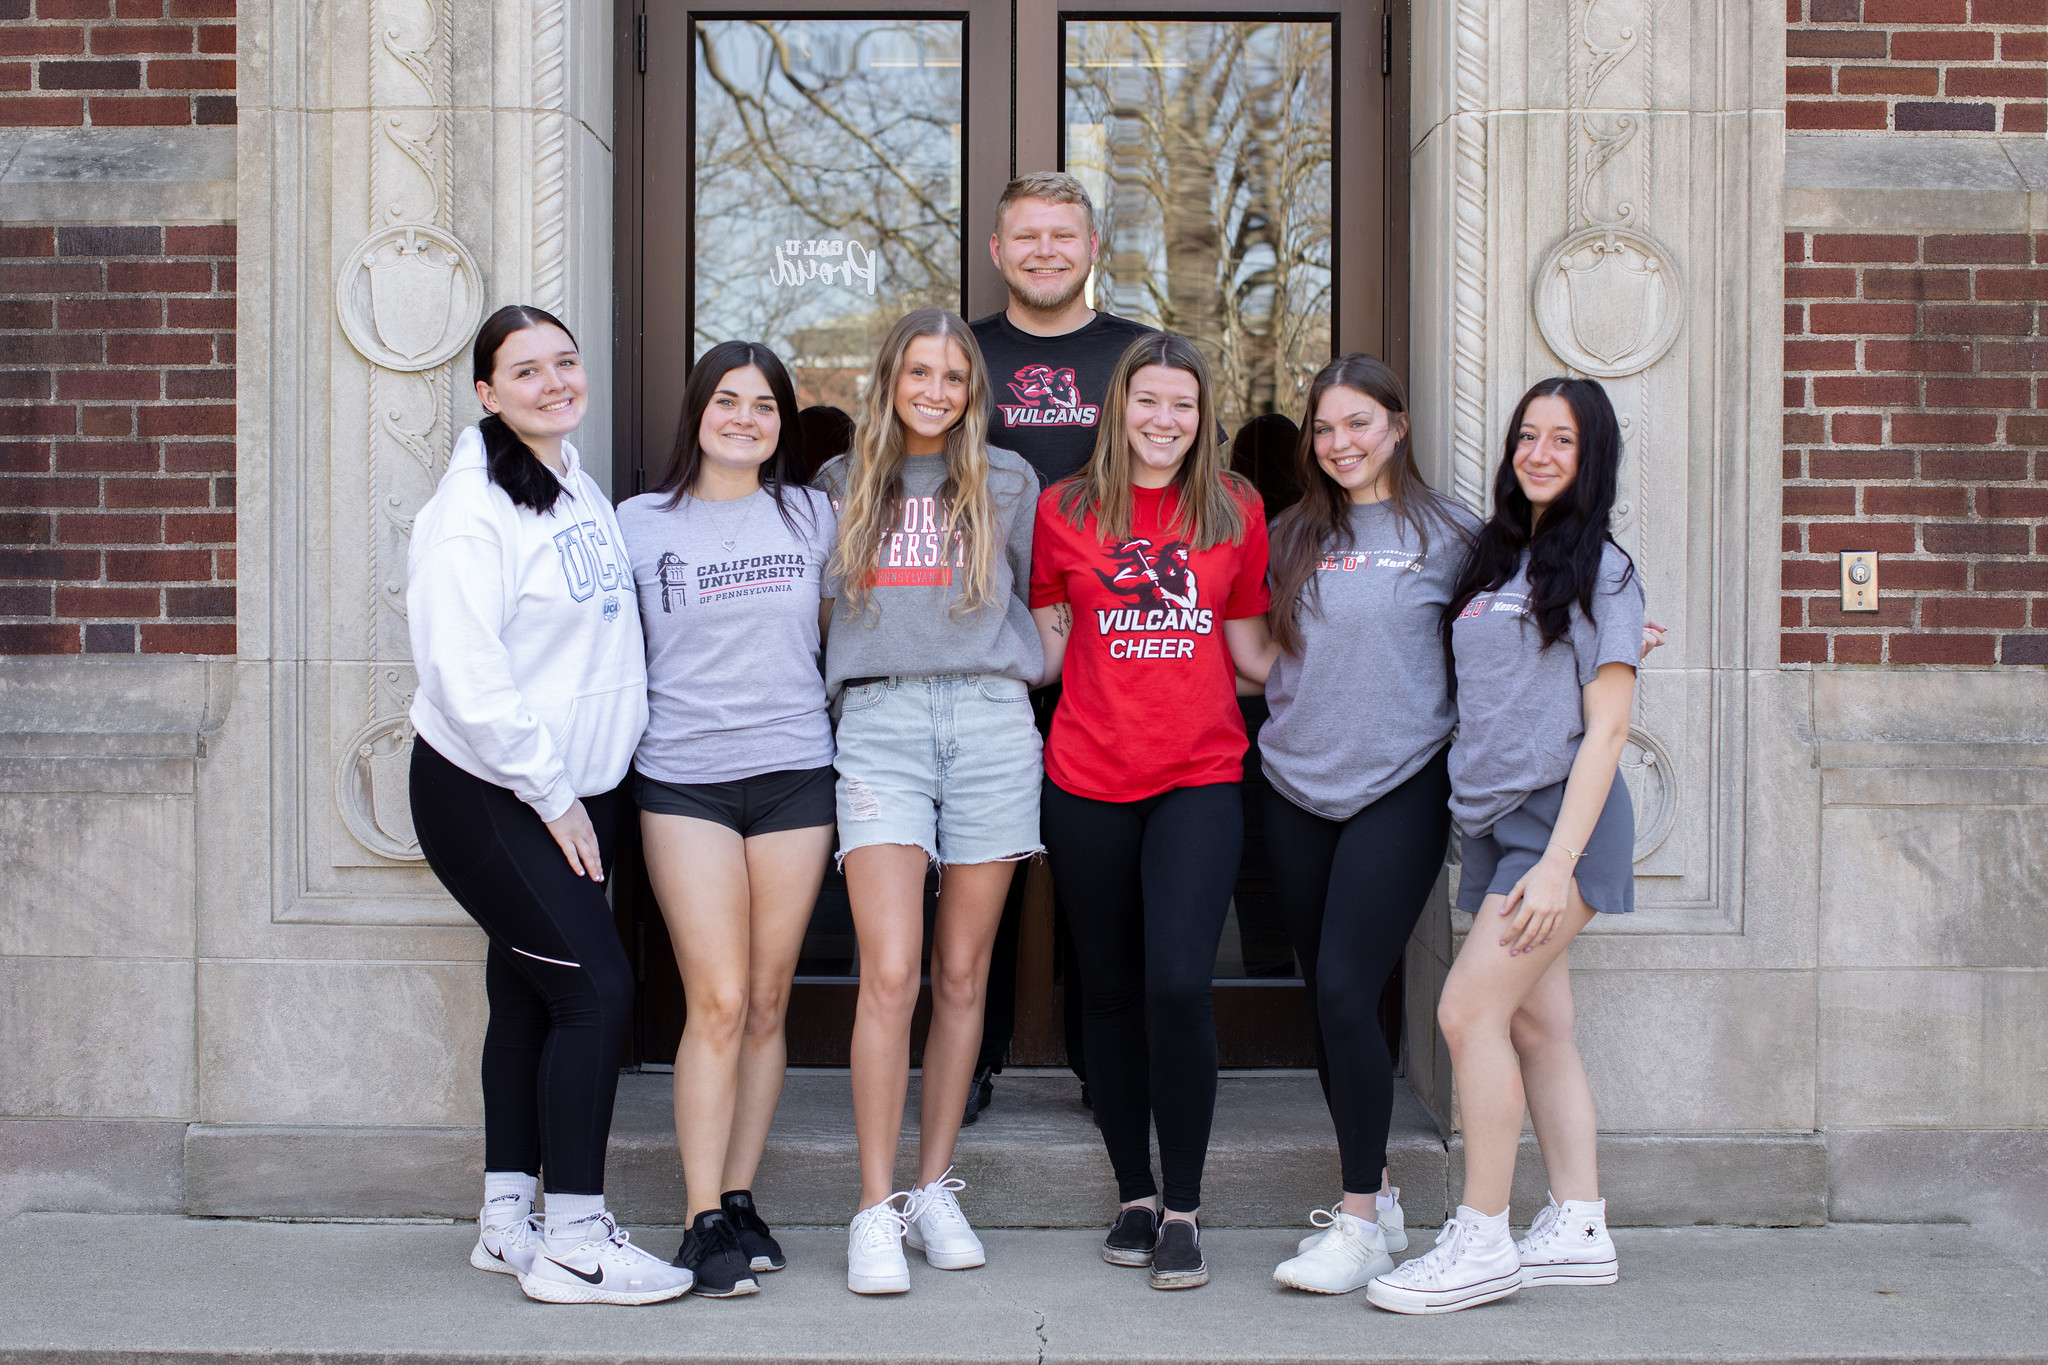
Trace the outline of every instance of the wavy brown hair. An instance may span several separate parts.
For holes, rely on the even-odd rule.
[[[836,545],[830,567],[856,616],[868,609],[883,537],[898,514],[903,494],[902,470],[906,455],[901,422],[895,412],[895,395],[908,346],[919,337],[938,336],[958,346],[967,359],[968,391],[962,418],[946,432],[944,453],[947,475],[939,494],[946,536],[957,531],[963,544],[962,582],[949,610],[956,616],[971,614],[994,602],[993,565],[1004,548],[992,490],[986,435],[989,392],[985,362],[971,330],[960,317],[936,307],[906,313],[887,333],[858,402],[852,446],[847,455]]]
[[[1129,390],[1138,370],[1151,365],[1181,370],[1194,376],[1199,389],[1196,436],[1173,480],[1178,503],[1170,530],[1199,552],[1222,542],[1240,543],[1246,532],[1246,507],[1257,495],[1252,483],[1227,468],[1218,439],[1211,373],[1196,346],[1183,336],[1155,331],[1139,337],[1126,349],[1111,377],[1100,417],[1096,447],[1087,466],[1061,483],[1058,513],[1077,529],[1091,512],[1096,518],[1096,534],[1105,541],[1128,538],[1132,521],[1134,457],[1125,428]]]
[[[1449,514],[1450,500],[1425,484],[1414,460],[1405,389],[1397,375],[1375,356],[1352,352],[1327,363],[1311,382],[1294,458],[1303,496],[1273,522],[1269,578],[1273,594],[1269,625],[1277,645],[1298,656],[1304,643],[1301,621],[1304,613],[1320,613],[1317,567],[1324,557],[1352,547],[1351,495],[1323,469],[1315,454],[1315,429],[1319,407],[1326,394],[1335,389],[1351,390],[1371,398],[1404,428],[1384,469],[1388,482],[1387,505],[1397,520],[1408,527],[1422,556],[1428,556],[1433,529],[1463,542],[1466,537]]]

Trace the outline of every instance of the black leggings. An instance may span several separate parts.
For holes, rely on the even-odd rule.
[[[1156,1123],[1166,1209],[1190,1213],[1201,1204],[1201,1181],[1216,1100],[1218,1062],[1211,985],[1218,944],[1236,878],[1243,834],[1242,804],[1237,783],[1178,788],[1137,802],[1111,803],[1074,796],[1047,780],[1041,802],[1043,836],[1074,941],[1084,991],[1084,1045],[1093,1107],[1125,1202],[1159,1194],[1151,1172],[1149,1137]]]
[[[411,806],[422,852],[444,886],[490,937],[484,980],[490,1012],[481,1061],[486,1134],[485,1170],[544,1173],[548,1193],[600,1195],[623,1046],[630,1028],[635,982],[602,885],[575,874],[536,811],[508,790],[471,776],[416,737],[410,774]],[[612,864],[616,793],[582,798],[597,835],[607,876]]]
[[[1316,1053],[1340,1151],[1344,1192],[1362,1195],[1380,1189],[1393,1101],[1393,1070],[1378,1018],[1378,1002],[1443,866],[1450,821],[1446,748],[1395,789],[1341,823],[1303,810],[1275,790],[1265,796],[1265,830],[1277,900],[1316,1006]]]

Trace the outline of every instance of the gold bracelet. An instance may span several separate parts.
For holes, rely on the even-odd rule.
[[[1573,850],[1559,841],[1553,839],[1548,846],[1559,848],[1566,852],[1576,861],[1582,858],[1583,854],[1581,852]]]

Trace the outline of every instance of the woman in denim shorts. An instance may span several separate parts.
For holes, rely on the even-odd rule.
[[[1637,662],[1646,648],[1643,589],[1634,565],[1609,534],[1622,446],[1617,418],[1602,387],[1590,379],[1550,379],[1533,386],[1515,411],[1493,492],[1494,508],[1443,611],[1443,634],[1453,671],[1459,726],[1450,754],[1451,809],[1462,834],[1458,905],[1475,917],[1445,985],[1439,1011],[1459,1090],[1465,1151],[1463,1200],[1431,1251],[1371,1281],[1366,1296],[1380,1308],[1406,1313],[1446,1313],[1507,1296],[1526,1286],[1612,1284],[1618,1269],[1598,1190],[1594,1099],[1576,1045],[1568,950],[1596,914],[1633,911],[1633,811],[1617,766],[1629,732]],[[1508,1205],[1525,1109],[1532,1115],[1553,1195],[1523,1240],[1511,1238]]]
[[[1043,672],[1043,653],[1026,604],[1037,478],[1021,456],[985,444],[988,385],[983,358],[965,322],[941,309],[919,309],[899,320],[885,339],[860,402],[852,451],[825,464],[816,481],[838,508],[839,535],[824,593],[836,601],[826,644],[826,683],[835,695],[839,856],[847,878],[860,952],[860,989],[850,1055],[863,1190],[849,1236],[848,1286],[858,1293],[900,1293],[910,1287],[903,1241],[940,1269],[983,1265],[984,1250],[960,1208],[949,1169],[979,1046],[991,950],[1015,863],[1039,852],[1040,741],[1027,696]],[[942,869],[930,965],[932,1012],[922,1071],[919,1176],[914,1190],[890,1193],[908,1082],[911,1019],[920,993],[924,882],[930,865]]]

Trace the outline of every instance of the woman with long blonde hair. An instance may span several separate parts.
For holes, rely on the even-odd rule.
[[[1037,477],[1021,456],[985,444],[988,383],[980,351],[965,322],[941,309],[906,314],[887,334],[860,401],[852,449],[823,466],[817,480],[838,510],[838,537],[824,592],[834,600],[824,667],[836,717],[838,854],[846,874],[860,951],[860,987],[850,1056],[863,1190],[849,1233],[848,1286],[858,1293],[899,1293],[910,1287],[904,1240],[937,1269],[963,1269],[984,1264],[984,1249],[960,1208],[950,1166],[979,1045],[991,949],[1015,863],[1039,852],[1040,741],[1027,696],[1043,672],[1043,653],[1026,604]],[[929,865],[943,870],[930,956],[932,1011],[922,1071],[919,1172],[915,1189],[891,1193],[908,1081],[911,1020],[920,994],[924,883]]]
[[[1233,675],[1267,652],[1267,528],[1258,492],[1224,466],[1207,365],[1191,341],[1153,333],[1131,343],[1110,381],[1095,452],[1086,468],[1042,494],[1038,506],[1031,601],[1052,676],[1064,672],[1064,690],[1053,720],[1041,801],[1053,876],[1074,938],[1083,986],[1084,1042],[1094,1111],[1115,1170],[1122,1207],[1102,1251],[1112,1264],[1147,1266],[1155,1289],[1191,1288],[1208,1280],[1196,1220],[1217,1084],[1218,1057],[1210,988],[1216,951],[1237,873],[1242,837],[1241,781],[1247,740]],[[1153,1178],[1148,1136],[1156,1126],[1164,1191]]]

